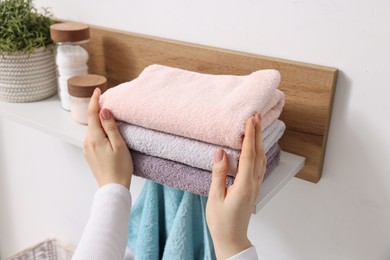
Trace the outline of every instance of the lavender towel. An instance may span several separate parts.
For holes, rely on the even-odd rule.
[[[204,196],[207,196],[209,191],[212,176],[210,171],[208,171],[193,167],[180,163],[156,157],[147,155],[135,151],[131,151],[134,165],[134,175],[145,178],[164,185],[196,194]],[[280,148],[278,144],[276,144],[267,152],[267,169],[265,174],[267,177],[277,165],[280,157]],[[228,187],[233,184],[234,180],[233,176],[227,176],[226,185]]]
[[[284,95],[278,88],[281,74],[275,70],[260,70],[244,76],[226,75],[215,75],[205,74],[159,65],[150,65],[136,79],[119,85],[106,91],[100,98],[100,106],[111,110],[115,119],[148,128],[185,137],[236,149],[241,149],[246,120],[257,112],[262,115],[262,125],[264,129],[274,120],[278,118],[284,105]]]
[[[280,161],[281,150],[279,144],[275,144],[269,151],[267,154],[267,162],[266,171],[264,176],[264,180],[267,178],[278,165]]]
[[[153,130],[130,124],[123,122],[118,122],[119,130],[128,146],[131,149],[145,154],[182,163],[187,165],[205,170],[211,171],[213,162],[214,153],[219,146],[212,144],[171,134]],[[263,130],[263,141],[266,154],[272,146],[278,141],[284,132],[285,128],[285,124],[279,120],[275,120],[267,128]],[[228,175],[233,176],[237,173],[237,169],[240,153],[240,151],[225,147],[224,148],[229,160],[229,170]]]

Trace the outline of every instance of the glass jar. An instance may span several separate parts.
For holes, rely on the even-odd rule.
[[[53,40],[56,46],[56,55],[55,55],[57,71],[58,94],[60,98],[62,107],[66,110],[70,111],[70,98],[68,90],[67,81],[70,77],[77,75],[88,74],[88,67],[87,63],[89,58],[88,49],[88,44],[90,36],[90,31],[87,25],[76,23],[58,23],[50,26],[51,39]]]
[[[68,88],[70,96],[70,105],[71,115],[73,119],[77,122],[81,124],[87,124],[87,111],[90,99],[93,93],[96,88],[100,88],[102,94],[107,88],[107,79],[103,76],[92,74],[87,74],[83,75],[74,76],[68,79]]]

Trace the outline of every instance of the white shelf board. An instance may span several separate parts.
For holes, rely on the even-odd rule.
[[[71,117],[70,112],[66,111],[61,107],[59,99],[56,95],[52,97],[38,102],[24,103],[12,103],[0,102],[0,116],[6,118],[13,120],[19,123],[36,129],[79,147],[82,147],[83,142],[87,129],[86,125],[81,125],[75,122]],[[286,152],[282,152],[280,163],[268,177],[263,182],[254,213],[259,211],[287,182],[297,174],[304,164],[305,158]]]
[[[12,103],[0,102],[0,116],[13,120],[23,125],[25,125],[61,139],[66,142],[73,144],[79,147],[82,147],[84,138],[86,133],[87,127],[76,122],[72,119],[69,111],[64,110],[61,106],[58,96],[54,96],[52,97],[38,102],[24,103]]]
[[[305,162],[305,158],[297,155],[282,151],[280,161],[277,167],[273,170],[271,174],[266,177],[262,184],[259,196],[256,202],[256,206],[253,213],[257,213],[280,189],[303,168]]]

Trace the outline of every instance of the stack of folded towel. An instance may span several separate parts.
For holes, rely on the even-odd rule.
[[[246,120],[257,112],[261,115],[263,140],[267,159],[267,175],[276,167],[280,158],[280,150],[278,142],[285,130],[285,124],[278,119],[284,105],[284,93],[277,89],[280,81],[280,73],[275,70],[260,70],[246,76],[218,75],[203,74],[160,65],[151,65],[144,70],[138,78],[120,85],[107,91],[101,96],[100,107],[110,109],[115,119],[119,121],[119,129],[127,144],[131,150],[135,169],[134,174],[168,186],[201,195],[208,195],[211,179],[212,164],[215,150],[221,146],[229,157],[229,170],[226,185],[230,186],[234,181],[241,149]]]

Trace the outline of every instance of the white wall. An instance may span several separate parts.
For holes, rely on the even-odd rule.
[[[316,185],[297,179],[292,180],[259,214],[253,217],[250,227],[250,237],[263,259],[305,260],[318,259],[390,259],[390,134],[390,92],[387,76],[390,69],[390,2],[386,0],[355,0],[335,1],[281,0],[269,1],[240,0],[190,1],[176,0],[156,1],[92,0],[76,1],[41,0],[36,3],[45,6],[51,6],[56,17],[135,32],[230,49],[336,67],[340,70],[322,180]],[[1,157],[0,194],[2,215],[7,216],[0,223],[0,248],[1,256],[9,255],[48,236],[54,236],[71,243],[76,243],[88,213],[89,204],[96,186],[79,149],[32,130],[1,119],[0,124]],[[135,198],[142,181],[136,178]],[[75,219],[73,212],[79,212],[80,218]]]

